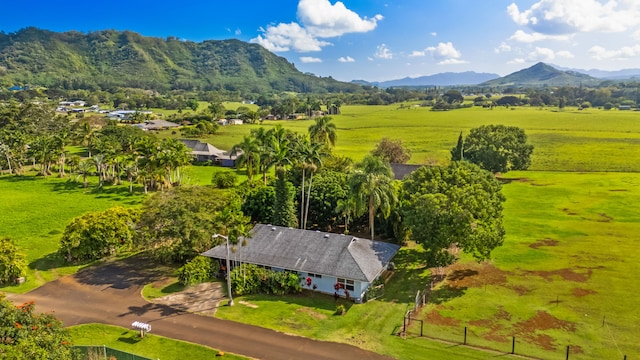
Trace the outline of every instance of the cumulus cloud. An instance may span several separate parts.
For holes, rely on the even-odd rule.
[[[499,46],[494,49],[494,52],[497,53],[510,52],[511,50],[511,46],[504,42],[502,42]]]
[[[299,19],[313,36],[325,38],[336,37],[348,33],[361,33],[370,31],[376,28],[377,22],[383,19],[383,16],[379,14],[370,19],[366,17],[361,17],[353,11],[347,8],[343,3],[339,1],[332,5],[329,0],[300,0],[298,6],[297,14]]]
[[[570,51],[558,51],[556,54],[557,57],[568,59],[571,59],[575,57]]]
[[[386,45],[387,44],[382,44],[377,46],[377,50],[375,54],[373,55],[377,58],[384,59],[391,59],[393,58],[393,54],[390,50]]]
[[[424,51],[414,51],[407,56],[412,57],[422,57],[426,56],[426,52]]]
[[[279,52],[292,50],[302,52],[320,51],[323,46],[331,45],[331,43],[317,39],[310,34],[298,24],[294,22],[289,24],[281,23],[275,26],[271,25],[266,28],[263,32],[264,36],[260,35],[250,41],[257,43],[269,50],[275,52]]]
[[[617,50],[608,50],[603,47],[599,46],[594,46],[588,50],[593,59],[599,60],[625,60],[640,57],[640,45],[636,45],[634,46],[626,46],[621,48]]]
[[[315,57],[300,57],[300,61],[303,63],[320,63],[323,61],[319,58]]]
[[[437,45],[439,46],[425,48],[425,51],[431,54],[435,60],[439,61],[438,63],[443,65],[464,63],[466,62],[460,59],[462,55],[454,46],[451,42],[443,43],[442,42]]]
[[[632,37],[635,39],[640,41],[640,30],[638,30],[632,34]]]
[[[257,43],[274,52],[280,52],[292,50],[298,52],[320,51],[324,46],[333,45],[321,39],[336,37],[351,33],[362,33],[370,31],[376,28],[378,22],[382,20],[383,16],[378,14],[370,18],[360,16],[338,0],[334,5],[328,0],[300,0],[298,4],[297,15],[299,22],[283,23],[276,25],[270,25],[265,29],[259,29],[263,33],[249,42]]]
[[[554,50],[548,48],[540,47],[536,47],[534,51],[530,52],[528,56],[528,60],[537,62],[538,61],[542,61],[544,62],[553,60],[556,56]]]
[[[431,32],[430,35],[434,37],[438,36],[437,35],[437,32]]]
[[[339,62],[346,63],[355,62],[355,59],[349,56],[344,57],[344,56],[338,59]]]
[[[571,37],[568,35],[552,35],[540,33],[538,32],[528,33],[521,30],[517,30],[508,40],[513,40],[518,42],[527,43],[531,43],[546,40],[567,40]]]
[[[507,7],[507,12],[514,22],[521,26],[526,26],[535,32],[554,35],[582,32],[622,32],[632,29],[638,25],[637,19],[640,15],[640,5],[637,1],[627,0],[610,0],[606,1],[590,0],[540,0],[522,12],[514,2]]]

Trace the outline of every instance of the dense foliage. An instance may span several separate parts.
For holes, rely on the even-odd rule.
[[[527,144],[527,137],[523,129],[514,126],[496,125],[484,125],[477,128],[472,129],[464,141],[462,154],[464,159],[478,165],[484,169],[493,172],[507,172],[511,170],[525,170],[530,166],[533,149],[533,145]],[[457,158],[459,152],[457,147],[452,150],[453,160]]]
[[[79,354],[74,349],[68,332],[63,326],[62,322],[50,313],[35,313],[35,304],[31,302],[16,306],[0,294],[0,358],[10,360],[21,360],[42,359],[61,360],[80,359]]]
[[[189,187],[173,188],[168,191],[157,193],[145,200],[142,207],[142,213],[138,227],[139,237],[139,246],[150,251],[155,257],[164,262],[185,263],[205,251],[218,244],[220,240],[212,238],[212,234],[223,233],[226,225],[221,218],[222,211],[230,211],[240,207],[234,196],[226,191],[204,186]]]
[[[24,276],[26,267],[25,255],[21,253],[12,239],[4,237],[6,238],[0,238],[0,284],[14,284],[18,278]]]
[[[260,293],[267,294],[283,295],[293,293],[299,293],[302,288],[300,279],[297,273],[289,272],[283,272],[270,270],[251,264],[243,264],[232,269],[230,273],[231,285],[234,293],[238,295],[256,294]]]
[[[404,147],[400,139],[393,140],[387,137],[383,137],[377,145],[375,149],[371,151],[371,155],[381,158],[388,163],[396,163],[403,164],[407,162],[411,157],[411,152],[408,148]]]
[[[120,251],[130,251],[133,247],[135,232],[135,226],[139,218],[139,210],[115,207],[102,212],[92,212],[86,213],[72,220],[66,227],[62,237],[59,252],[67,261],[74,262],[92,261],[116,254]]]
[[[506,200],[501,192],[501,185],[492,174],[469,162],[453,162],[449,167],[421,167],[406,178],[403,185],[402,204],[403,224],[410,232],[411,238],[425,248],[426,263],[430,266],[442,266],[450,264],[456,259],[450,250],[453,246],[459,248],[480,260],[488,259],[492,250],[503,243],[505,233],[502,223],[502,203]]]
[[[219,270],[219,265],[217,261],[205,256],[196,256],[196,257],[186,263],[186,264],[179,268],[177,272],[180,283],[187,286],[207,281],[214,278],[217,274]]]

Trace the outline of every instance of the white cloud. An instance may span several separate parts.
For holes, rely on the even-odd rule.
[[[348,8],[339,0],[333,6],[329,0],[300,0],[298,6],[297,15],[301,22],[312,35],[324,38],[336,37],[348,33],[361,33],[370,31],[376,28],[377,22],[383,19],[383,16],[379,14],[370,19],[366,17],[361,17],[356,13]]]
[[[323,61],[319,58],[315,57],[300,57],[300,61],[303,63],[320,63]]]
[[[377,50],[375,54],[373,55],[377,58],[384,59],[391,59],[393,58],[393,54],[388,48],[385,43],[377,46]]]
[[[537,62],[538,61],[542,61],[544,62],[553,60],[556,56],[555,52],[552,49],[540,47],[536,47],[534,51],[530,52],[528,56],[528,60]]]
[[[632,34],[632,37],[635,39],[640,41],[640,30],[638,30]]]
[[[494,49],[494,52],[497,53],[510,52],[511,50],[511,46],[504,42],[502,42],[499,46]]]
[[[289,24],[281,23],[275,26],[269,25],[266,30],[262,29],[263,35],[259,35],[255,38],[250,40],[250,42],[260,44],[268,50],[275,52],[279,52],[293,50],[299,52],[303,52],[320,51],[323,46],[331,45],[331,43],[320,40],[314,37],[298,24],[294,22]]]
[[[237,28],[234,33],[238,36],[242,34],[242,31],[238,28]]]
[[[437,32],[431,32],[430,35],[434,37],[438,36],[437,35]]]
[[[444,43],[440,42],[437,47],[429,47],[424,50],[428,52],[433,56],[433,58],[439,61],[438,63],[443,65],[464,63],[466,62],[460,59],[461,54],[454,46],[451,42]]]
[[[508,64],[522,64],[526,62],[526,60],[522,58],[516,58],[508,62],[506,63]]]
[[[556,56],[561,58],[570,59],[575,58],[575,56],[569,51],[558,51],[556,54]]]
[[[276,25],[269,25],[266,29],[260,28],[261,34],[249,41],[260,44],[270,51],[278,52],[291,51],[301,52],[320,51],[323,47],[333,44],[320,39],[336,37],[349,33],[361,33],[370,31],[376,28],[378,21],[382,20],[384,16],[377,14],[373,18],[361,17],[338,0],[334,5],[328,0],[299,0],[297,14],[299,22],[283,23]]]
[[[407,56],[412,57],[422,57],[426,56],[426,52],[424,51],[413,51],[412,53]]]
[[[550,35],[537,32],[527,33],[521,30],[517,30],[508,40],[513,40],[518,42],[527,43],[531,43],[546,40],[562,40],[560,41],[568,40],[570,37],[567,35]]]
[[[609,0],[605,1],[591,0],[541,0],[522,12],[514,2],[507,7],[507,12],[515,23],[521,26],[526,26],[535,31],[544,34],[570,34],[578,32],[624,32],[637,26],[640,15],[640,4],[635,0]]]
[[[593,59],[600,60],[626,60],[632,58],[640,57],[640,43],[639,45],[623,47],[617,50],[608,50],[600,46],[594,46],[588,50]]]
[[[341,57],[337,60],[340,62],[346,63],[355,62],[355,59],[349,56],[343,57],[345,56]]]

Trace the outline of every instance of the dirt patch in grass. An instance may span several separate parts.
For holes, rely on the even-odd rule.
[[[577,297],[583,297],[589,295],[596,294],[597,292],[597,291],[589,289],[578,288],[574,288],[572,291],[572,294]]]
[[[596,220],[599,222],[606,222],[606,223],[610,222],[614,220],[613,217],[609,216],[604,213],[599,213],[600,219]]]
[[[556,348],[552,337],[548,335],[537,333],[537,331],[541,331],[555,329],[573,332],[575,331],[575,324],[568,321],[561,320],[544,311],[538,311],[535,316],[527,320],[516,323],[513,327],[515,336],[522,337],[538,345],[547,350],[555,350]]]
[[[296,310],[296,313],[303,313],[308,315],[316,319],[323,320],[327,318],[327,316],[323,314],[317,312],[309,308],[305,308],[300,308]]]
[[[507,283],[507,273],[487,262],[479,264],[471,263],[460,264],[462,263],[456,263],[450,266],[446,280],[451,287],[463,288],[480,287],[487,285],[502,285]]]
[[[218,282],[209,282],[196,285],[179,292],[151,300],[152,302],[167,305],[184,311],[211,315],[215,314],[221,300],[226,299],[222,291],[222,283]]]
[[[550,271],[526,271],[525,274],[530,274],[539,276],[543,278],[548,281],[553,281],[553,276],[559,276],[565,280],[577,282],[586,282],[591,276],[593,270],[589,269],[584,273],[578,272],[572,269],[566,268]]]
[[[424,317],[425,323],[439,325],[456,327],[460,325],[460,321],[456,319],[448,317],[442,316],[437,308],[427,313]]]
[[[528,288],[522,285],[507,285],[506,287],[514,291],[519,295],[517,296],[523,296],[528,294],[531,290]]]
[[[553,239],[547,238],[545,238],[529,245],[530,249],[531,248],[537,249],[544,246],[557,246],[559,242],[559,241]]]
[[[567,208],[563,208],[562,211],[566,214],[572,216],[574,216],[578,214],[574,212]]]
[[[258,305],[253,304],[247,301],[239,301],[239,304],[246,306],[250,308],[258,308]]]

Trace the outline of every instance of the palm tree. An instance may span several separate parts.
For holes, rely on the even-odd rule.
[[[354,211],[355,207],[355,197],[350,197],[346,199],[342,199],[338,200],[337,205],[335,211],[341,214],[345,219],[345,228],[344,233],[347,234],[349,233],[348,229],[348,225],[350,221],[350,218]]]
[[[335,146],[337,139],[337,129],[335,124],[331,122],[332,118],[327,116],[323,116],[315,119],[315,123],[309,127],[309,131],[310,137],[313,142],[319,142],[331,147]]]
[[[396,190],[392,182],[392,175],[391,168],[379,158],[369,155],[356,165],[356,168],[349,181],[351,195],[355,204],[355,214],[358,215],[363,213],[368,210],[369,225],[372,241],[374,238],[374,222],[376,211],[381,210],[385,218],[389,216],[392,205],[397,202]]]
[[[297,142],[297,147],[296,151],[297,159],[302,168],[301,197],[301,211],[300,222],[301,228],[306,229],[310,201],[310,197],[313,181],[313,175],[321,165],[324,154],[324,144],[316,142],[317,143],[311,143],[306,137]],[[308,171],[310,175],[306,201],[305,198],[305,179],[307,171]]]
[[[83,180],[83,188],[87,188],[88,184],[87,180],[88,176],[91,172],[92,167],[94,166],[93,162],[89,159],[86,159],[79,162],[77,168],[78,177],[82,176]]]
[[[260,163],[260,147],[258,141],[255,137],[245,136],[242,142],[234,146],[233,147],[230,153],[230,157],[237,156],[235,164],[239,167],[246,166],[249,181],[251,181],[256,170]]]

